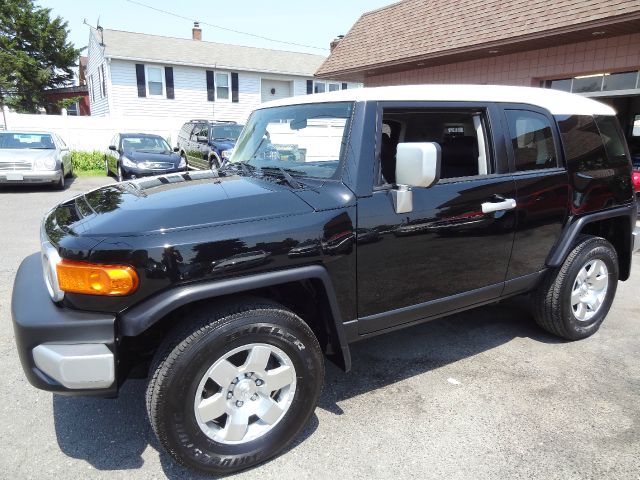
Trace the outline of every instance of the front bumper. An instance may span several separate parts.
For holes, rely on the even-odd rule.
[[[117,360],[115,352],[115,315],[78,311],[60,307],[52,302],[44,282],[40,254],[33,254],[25,259],[19,267],[14,284],[11,306],[15,339],[22,366],[29,382],[37,388],[63,394],[113,396],[117,395]]]
[[[186,171],[187,169],[186,167],[166,169],[161,170],[147,169],[142,169],[127,167],[122,165],[123,176],[128,177],[134,177],[136,178],[152,176],[164,175],[172,173],[176,173]]]
[[[9,184],[32,183],[54,183],[59,181],[62,174],[60,171],[56,171],[44,170],[40,171],[36,170],[6,170],[4,171],[0,171],[0,183]]]

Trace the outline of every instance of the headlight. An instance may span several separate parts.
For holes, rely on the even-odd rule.
[[[40,158],[35,161],[35,166],[37,170],[55,170],[57,165],[57,162],[55,158],[51,157],[48,157],[44,158]]]
[[[231,157],[233,153],[233,149],[228,149],[221,152],[221,156],[223,159],[227,159]]]
[[[178,168],[182,168],[186,167],[186,161],[184,157],[180,157],[180,161],[178,167]]]
[[[138,165],[126,157],[124,156],[123,156],[121,161],[124,166],[130,168],[136,168],[137,166]]]

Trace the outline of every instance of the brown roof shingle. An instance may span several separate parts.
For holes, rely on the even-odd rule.
[[[626,18],[640,19],[640,0],[510,0],[405,0],[385,7],[363,14],[316,72],[317,76],[333,76],[365,71],[372,68],[449,55],[462,51],[499,44],[520,39],[533,38],[579,29],[581,25],[592,28],[600,22]]]

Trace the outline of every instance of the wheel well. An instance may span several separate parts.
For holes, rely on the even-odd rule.
[[[256,297],[276,301],[291,310],[307,323],[314,333],[325,355],[340,367],[346,370],[347,366],[338,336],[336,325],[326,290],[319,279],[308,279],[243,292],[215,297],[187,304],[170,312],[142,333],[134,337],[122,337],[120,348],[123,367],[126,371],[133,370],[132,377],[146,377],[149,364],[156,350],[166,335],[182,321],[195,309],[208,306],[213,309],[216,305],[241,297]]]
[[[596,221],[588,223],[583,227],[580,233],[590,235],[598,236],[606,239],[612,244],[616,251],[618,257],[619,271],[619,278],[624,281],[629,278],[630,273],[631,253],[631,228],[629,218],[625,216],[620,216]]]

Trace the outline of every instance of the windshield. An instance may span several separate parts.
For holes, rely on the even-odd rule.
[[[47,134],[12,133],[0,133],[0,149],[56,149],[51,135]]]
[[[231,125],[223,125],[215,126],[211,127],[211,139],[223,139],[236,140],[242,131],[243,125],[229,124]]]
[[[122,138],[122,151],[138,151],[158,153],[162,153],[171,151],[171,149],[167,143],[162,137],[152,136],[135,136],[137,137],[128,136]]]
[[[257,110],[252,114],[237,143],[230,163],[243,163],[259,168],[282,168],[292,175],[320,178],[332,178],[336,175],[347,139],[352,108],[352,102],[324,103],[276,107]]]

